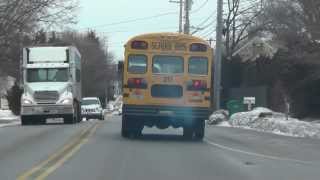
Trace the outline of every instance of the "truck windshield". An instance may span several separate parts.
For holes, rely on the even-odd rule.
[[[28,69],[27,72],[27,81],[30,82],[67,82],[68,80],[68,69],[66,68],[42,68],[40,69]]]

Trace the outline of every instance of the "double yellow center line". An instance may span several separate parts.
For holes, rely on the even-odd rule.
[[[30,179],[37,180],[42,180],[49,176],[50,174],[60,167],[71,157],[79,150],[81,146],[87,142],[90,136],[92,136],[98,127],[102,123],[97,123],[95,124],[90,126],[90,127],[80,131],[70,138],[70,139],[64,146],[48,157],[48,159],[42,162],[35,166],[31,169],[25,172],[16,179],[18,180],[26,180]]]

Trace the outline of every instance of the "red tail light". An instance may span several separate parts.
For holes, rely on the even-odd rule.
[[[147,88],[147,81],[143,78],[129,78],[128,81],[128,88],[132,88],[145,89]]]
[[[202,90],[206,90],[207,88],[207,82],[202,80],[191,80],[188,82],[188,86],[187,89],[193,91]]]
[[[194,80],[193,83],[193,87],[196,88],[200,88],[202,86],[202,82],[199,80]]]
[[[135,85],[137,85],[137,86],[141,85],[142,81],[142,79],[138,79],[138,78],[134,80]]]

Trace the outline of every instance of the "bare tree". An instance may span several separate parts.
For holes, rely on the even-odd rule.
[[[298,0],[299,3],[303,12],[303,21],[304,21],[307,32],[309,33],[312,40],[320,40],[320,1],[318,0]]]
[[[105,45],[106,39],[97,36],[95,32],[91,31],[84,34],[75,32],[63,33],[61,40],[65,42],[71,43],[76,45],[82,55],[82,88],[84,96],[93,96],[100,97],[102,101],[105,100],[107,89],[112,89],[113,84],[111,82],[117,79],[116,66],[112,62],[114,59],[112,54],[106,51]]]
[[[226,56],[231,56],[241,42],[249,37],[250,33],[254,33],[249,31],[252,24],[255,23],[257,17],[261,14],[263,1],[261,0],[228,0],[226,5],[228,9],[224,15],[225,20],[225,26],[224,30],[226,51]]]
[[[2,0],[0,6],[0,15],[1,13],[0,24],[1,28],[0,35],[5,35],[13,31],[22,31],[26,28],[34,27],[35,23],[49,27],[55,25],[61,26],[63,22],[65,24],[71,23],[75,23],[75,17],[76,17],[74,13],[78,6],[78,1],[74,0]]]
[[[263,64],[261,71],[255,75],[252,75],[260,78],[258,82],[263,82],[263,77],[269,77],[267,82],[271,82],[270,87],[277,86],[276,82],[280,83],[282,91],[285,97],[291,101],[292,109],[292,113],[298,116],[303,116],[307,114],[313,114],[318,115],[318,110],[319,104],[313,100],[318,97],[319,88],[318,83],[320,80],[320,74],[318,73],[320,68],[319,58],[320,54],[320,47],[319,43],[320,37],[320,4],[318,0],[269,0],[264,3],[263,11],[257,19],[256,25],[260,25],[262,22],[266,22],[260,30],[271,35],[273,40],[280,42],[282,47],[275,56],[273,61],[268,60],[266,64]]]
[[[26,44],[24,43],[30,42],[31,33],[42,27],[48,28],[62,26],[66,24],[74,23],[76,18],[75,13],[78,6],[78,0],[0,0],[0,52],[1,50],[0,59],[0,71],[6,71],[10,74],[16,77],[19,75],[19,56],[21,47]]]

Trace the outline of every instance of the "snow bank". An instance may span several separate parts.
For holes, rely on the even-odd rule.
[[[9,121],[18,120],[19,117],[14,115],[10,110],[0,110],[0,121]]]
[[[320,138],[320,124],[313,123],[301,121],[297,119],[291,118],[287,119],[285,115],[281,113],[274,112],[269,109],[265,108],[255,108],[253,111],[237,113],[231,116],[228,122],[233,127],[237,127],[257,130],[260,131],[267,132],[289,136],[302,137]]]
[[[228,120],[229,112],[226,110],[220,110],[216,111],[209,117],[208,124],[218,124],[222,122],[224,122]]]
[[[122,113],[122,107],[123,105],[122,96],[117,96],[115,99],[115,101],[109,101],[108,106],[107,104],[108,108],[106,109],[108,109],[108,113],[110,113],[112,115],[121,115]]]

